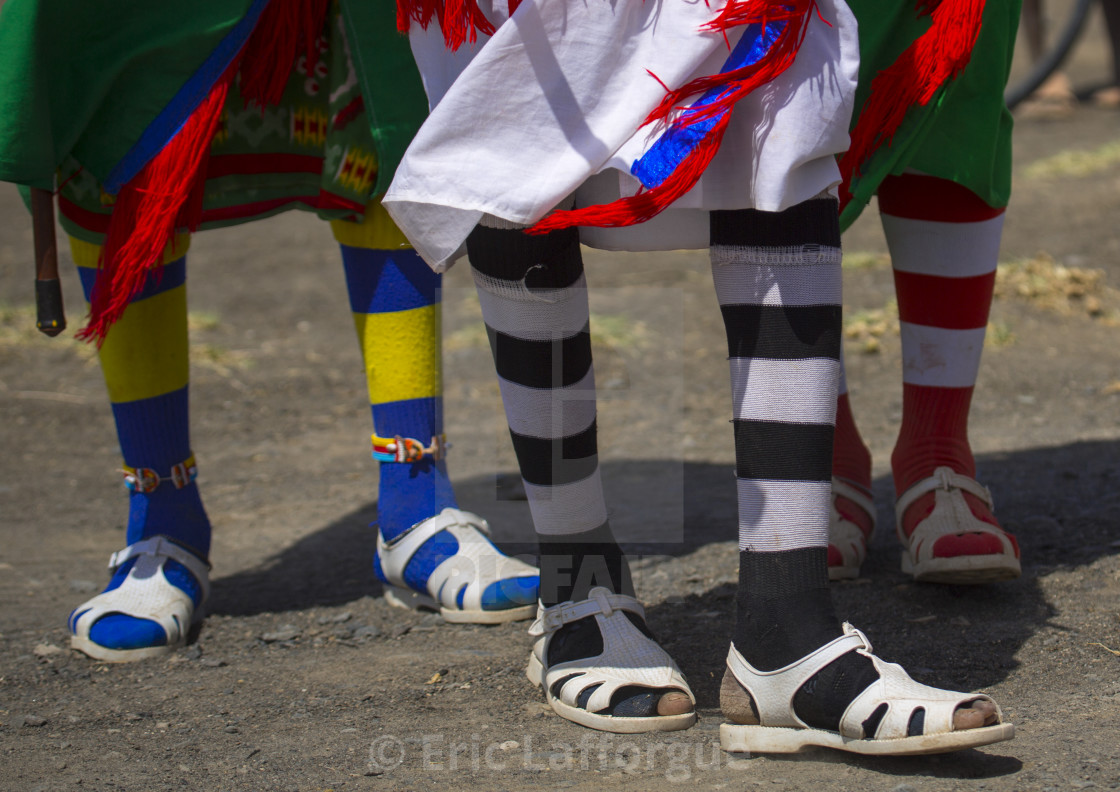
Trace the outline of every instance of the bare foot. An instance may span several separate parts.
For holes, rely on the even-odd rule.
[[[743,725],[759,725],[759,720],[750,695],[743,689],[729,669],[725,669],[721,684],[720,695],[720,705],[723,716],[733,723]]]
[[[1018,107],[1017,116],[1033,120],[1058,120],[1067,118],[1073,114],[1077,106],[1077,100],[1068,77],[1059,72],[1053,75]]]
[[[1092,100],[1095,106],[1104,109],[1115,110],[1120,109],[1120,85],[1104,87],[1093,93]]]

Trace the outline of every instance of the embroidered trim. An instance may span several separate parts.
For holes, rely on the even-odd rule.
[[[194,454],[186,460],[173,466],[168,476],[161,476],[154,469],[146,468],[133,468],[125,465],[122,470],[125,486],[132,493],[148,493],[154,491],[161,483],[168,482],[173,484],[176,489],[183,489],[197,478],[197,467]]]
[[[420,461],[427,455],[438,461],[444,458],[446,450],[449,446],[446,442],[446,435],[433,436],[429,445],[425,447],[419,440],[397,436],[390,438],[380,437],[376,435],[372,435],[372,458],[380,462],[390,462],[411,463]]]

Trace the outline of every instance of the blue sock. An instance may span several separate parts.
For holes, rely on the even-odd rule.
[[[152,272],[120,322],[114,325],[101,351],[101,362],[109,392],[122,454],[127,467],[151,469],[162,478],[169,477],[173,468],[190,458],[186,341],[185,257]],[[179,489],[166,480],[150,492],[131,492],[126,539],[129,545],[157,535],[167,536],[205,561],[209,556],[211,529],[195,481]],[[90,629],[90,639],[107,648],[128,649],[164,645],[168,638],[157,622],[112,613],[99,619]],[[163,568],[169,582],[186,592],[198,607],[201,597],[201,583],[180,563],[168,559]],[[136,561],[132,559],[117,569],[105,592],[120,587]],[[89,267],[78,267],[88,300],[95,270]],[[83,611],[71,613],[71,628]]]

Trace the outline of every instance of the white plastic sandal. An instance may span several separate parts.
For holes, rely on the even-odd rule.
[[[977,584],[1017,578],[1021,573],[1020,561],[1009,535],[999,528],[976,518],[964,497],[965,491],[979,498],[990,508],[995,510],[990,491],[973,479],[955,472],[946,465],[935,469],[933,476],[913,484],[896,502],[896,531],[903,545],[902,570],[918,581],[954,584]],[[941,537],[966,533],[990,534],[999,538],[1002,551],[995,554],[934,557],[934,546]],[[906,511],[916,500],[929,492],[935,492],[935,505],[931,513],[915,527],[909,538],[904,534],[903,521]]]
[[[873,533],[876,522],[876,510],[873,500],[860,490],[833,476],[831,484],[830,514],[828,539],[830,547],[834,547],[841,556],[842,564],[828,566],[829,580],[855,579],[859,574],[861,566],[867,556],[867,538],[859,525],[845,518],[839,511],[836,504],[837,497],[842,497],[852,502],[869,516]]]
[[[191,626],[202,618],[204,605],[209,595],[209,566],[189,551],[162,536],[156,536],[133,544],[111,556],[108,568],[113,571],[131,559],[137,559],[127,576],[118,588],[99,594],[74,610],[70,618],[71,647],[95,659],[110,662],[129,662],[167,654],[185,643]],[[110,614],[122,614],[133,618],[153,621],[162,627],[166,635],[166,644],[130,649],[112,649],[90,640],[90,630],[99,619]],[[164,573],[164,566],[168,558],[182,564],[198,582],[202,591],[198,608],[186,592],[169,582]]]
[[[609,707],[614,693],[625,686],[685,692],[695,706],[695,698],[675,662],[664,650],[639,630],[623,612],[628,611],[644,618],[644,607],[633,597],[613,593],[602,587],[594,587],[585,601],[563,603],[547,608],[541,608],[528,634],[537,637],[526,672],[529,681],[543,688],[546,699],[554,711],[563,718],[597,730],[618,733],[637,733],[686,729],[696,722],[696,711],[681,714],[628,717],[597,713]],[[603,650],[599,655],[547,666],[548,649],[552,638],[561,626],[594,615],[602,636]],[[581,693],[592,686],[598,686],[582,709],[577,703]],[[554,685],[564,679],[557,698],[553,693]]]
[[[537,586],[529,593],[534,600],[539,582],[539,572],[535,567],[503,554],[489,540],[489,525],[484,519],[472,513],[448,507],[439,514],[418,523],[391,541],[385,541],[379,531],[376,551],[387,601],[400,607],[437,609],[447,622],[493,624],[531,618],[536,608],[535,604],[516,604],[502,608],[483,608],[483,595],[492,584],[519,578],[537,578]],[[426,580],[426,592],[410,589],[404,579],[404,571],[417,551],[433,537],[443,531],[450,533],[458,543],[458,552],[435,567]]]
[[[944,691],[914,681],[899,665],[882,661],[872,653],[870,643],[862,632],[845,622],[844,634],[797,662],[775,671],[760,672],[749,665],[732,644],[726,667],[753,699],[761,725],[722,724],[720,731],[721,747],[728,752],[792,753],[817,746],[870,755],[904,755],[938,753],[981,746],[1013,738],[1014,725],[1004,721],[997,705],[1000,722],[986,727],[953,731],[953,713],[963,704],[981,700],[995,703],[986,695]],[[794,713],[793,698],[802,685],[825,666],[852,650],[870,658],[880,678],[863,690],[846,708],[836,732],[809,727]],[[919,734],[909,735],[911,721],[920,710],[924,720]]]

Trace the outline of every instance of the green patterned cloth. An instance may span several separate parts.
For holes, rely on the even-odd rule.
[[[890,146],[878,150],[852,185],[853,198],[840,219],[845,229],[858,217],[885,177],[910,169],[962,184],[994,208],[1008,205],[1011,187],[1011,144],[1012,118],[1003,99],[1019,18],[1020,0],[986,0],[982,27],[968,66],[929,106],[912,108]],[[928,17],[918,18],[914,2],[885,2],[881,0],[847,0],[859,21],[861,64],[855,115],[866,101],[873,77],[888,66],[930,26]]]
[[[69,233],[90,242],[102,243],[113,203],[103,186],[156,124],[157,115],[183,98],[184,87],[196,81],[207,90],[206,62],[237,36],[238,24],[250,24],[265,2],[259,0],[190,3],[189,13],[151,3],[38,0],[7,0],[0,12],[0,180],[49,188],[57,171],[63,223]],[[203,227],[224,226],[296,208],[312,210],[327,219],[359,219],[367,203],[386,186],[401,155],[424,117],[428,105],[405,38],[396,32],[393,0],[342,0],[333,4],[321,32],[322,57],[312,70],[301,55],[292,71],[279,106],[247,109],[235,86],[230,91],[212,147],[204,200]],[[71,5],[81,24],[61,23]]]

